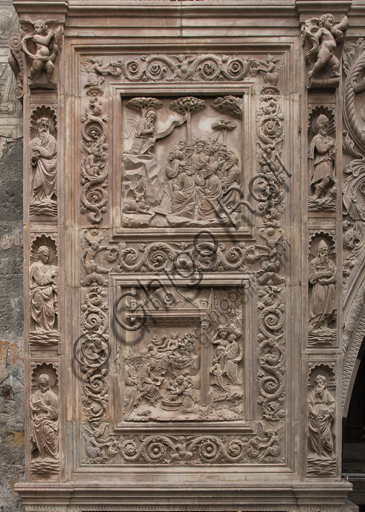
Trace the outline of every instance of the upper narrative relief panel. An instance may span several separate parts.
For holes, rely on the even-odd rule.
[[[240,224],[242,215],[239,207],[243,177],[242,97],[237,96],[209,97],[182,96],[161,98],[145,97],[122,98],[123,127],[122,190],[122,227],[222,226],[229,223],[229,215],[235,223]]]

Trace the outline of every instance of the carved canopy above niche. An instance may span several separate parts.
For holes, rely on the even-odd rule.
[[[41,491],[48,485],[51,505],[75,512],[90,510],[202,510],[309,510],[320,505],[327,512],[341,505],[349,486],[340,483],[340,409],[338,405],[341,359],[341,243],[336,221],[341,208],[341,185],[339,132],[341,76],[336,75],[342,47],[336,31],[346,34],[347,21],[336,25],[331,17],[310,19],[303,30],[303,43],[319,50],[324,48],[323,24],[338,59],[316,65],[316,51],[299,47],[298,19],[288,35],[278,26],[266,28],[262,37],[246,34],[203,37],[196,24],[191,38],[168,32],[149,32],[148,23],[157,23],[157,4],[151,7],[155,17],[137,16],[131,5],[127,28],[122,28],[121,3],[110,18],[84,18],[75,13],[62,24],[23,23],[20,49],[13,49],[14,56],[31,78],[23,74],[24,105],[28,115],[26,154],[26,222],[29,227],[26,296],[26,335],[33,387],[28,396],[26,436],[32,447],[27,453],[27,483],[21,488],[24,495],[34,486],[26,506],[39,512]],[[125,31],[138,24],[146,33],[132,42]],[[49,51],[48,61],[37,54],[37,43]]]

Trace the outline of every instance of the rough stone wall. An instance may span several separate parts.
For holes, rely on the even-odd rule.
[[[10,139],[0,136],[0,149],[2,153],[0,159],[0,512],[12,512],[20,507],[21,503],[18,495],[13,490],[14,484],[24,479],[24,431],[23,408],[24,389],[23,366],[24,359],[23,340],[23,283],[22,214],[22,152],[23,148],[22,139]]]

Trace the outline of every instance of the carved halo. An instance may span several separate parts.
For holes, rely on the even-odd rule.
[[[315,106],[310,109],[308,120],[308,129],[313,135],[317,133],[317,120],[320,115],[325,115],[329,120],[328,130],[328,134],[331,135],[335,134],[336,128],[335,130],[336,121],[334,112],[331,108],[323,106]]]
[[[57,118],[55,110],[48,106],[43,105],[36,108],[32,111],[31,118],[31,131],[35,136],[38,132],[37,121],[44,117],[48,119],[50,124],[49,126],[51,134],[55,137],[57,136]]]
[[[321,363],[309,363],[308,384],[308,389],[313,389],[315,380],[318,375],[325,375],[327,379],[327,385],[328,389],[333,390],[336,388],[336,382],[335,363],[331,363],[327,364]]]
[[[328,251],[329,257],[335,259],[336,253],[336,247],[334,235],[330,233],[322,231],[318,231],[310,233],[309,250],[309,255],[310,259],[314,258],[317,254],[318,246],[320,240],[324,239],[328,245],[329,253]]]
[[[32,363],[31,382],[32,391],[38,389],[38,379],[41,374],[47,374],[50,380],[50,385],[52,389],[56,386],[57,388],[59,383],[58,367],[58,363],[53,363],[40,362],[36,363]]]
[[[42,246],[48,247],[50,251],[50,255],[48,263],[55,265],[57,265],[58,261],[57,247],[55,240],[51,237],[43,234],[36,237],[33,241],[31,245],[31,255],[30,257],[32,261],[38,261],[38,249]]]

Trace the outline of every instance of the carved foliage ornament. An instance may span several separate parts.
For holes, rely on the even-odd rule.
[[[260,107],[257,113],[257,149],[258,173],[251,182],[250,187],[251,194],[258,203],[258,211],[262,218],[264,225],[268,227],[276,227],[280,225],[280,218],[284,210],[284,195],[285,173],[290,177],[292,175],[284,168],[282,152],[284,136],[284,129],[283,125],[284,117],[281,107],[280,102],[279,90],[274,87],[266,87],[262,89],[260,99]]]
[[[278,72],[284,65],[284,55],[267,55],[266,61],[262,61],[252,58],[223,55],[205,54],[196,56],[183,54],[177,55],[148,54],[134,59],[124,58],[106,63],[102,57],[95,57],[82,60],[83,69],[87,75],[86,87],[103,84],[104,76],[109,74],[115,77],[119,77],[123,80],[131,82],[186,81],[240,81],[247,77],[253,77],[263,74],[265,83],[276,86],[279,78]]]
[[[349,252],[344,263],[344,280],[346,281],[365,247],[365,232],[364,228],[365,210],[364,190],[365,184],[365,140],[363,130],[363,120],[364,116],[363,109],[359,108],[357,96],[365,90],[365,84],[363,78],[363,73],[365,66],[365,41],[361,38],[354,43],[347,43],[344,49],[343,66],[346,77],[344,89],[344,107],[343,114],[346,130],[343,134],[343,150],[353,158],[345,167],[344,171],[347,176],[343,188],[343,214],[348,217],[344,223],[344,246]]]
[[[108,196],[107,187],[108,169],[107,164],[108,160],[107,129],[108,117],[104,114],[102,98],[103,90],[98,86],[93,86],[88,89],[87,94],[89,98],[89,102],[84,115],[81,120],[82,124],[82,139],[80,177],[82,187],[81,196],[81,213],[85,214],[88,222],[93,225],[97,225],[102,221],[103,215],[106,211],[106,205],[108,201]]]

